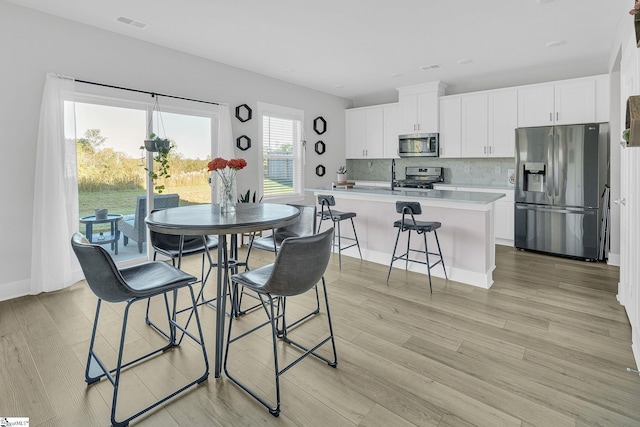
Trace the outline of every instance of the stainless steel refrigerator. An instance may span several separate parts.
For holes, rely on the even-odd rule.
[[[516,248],[531,250],[597,261],[601,219],[600,199],[608,180],[608,124],[581,124],[561,126],[522,128],[516,130],[515,230],[514,240]]]

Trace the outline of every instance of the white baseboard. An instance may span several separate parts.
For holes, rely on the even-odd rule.
[[[495,244],[499,244],[500,245],[514,247],[514,241],[513,239],[509,239],[495,238]]]
[[[620,254],[612,253],[610,252],[608,255],[607,264],[610,265],[616,266],[620,266]]]
[[[632,327],[632,353],[633,353],[636,366],[633,368],[637,370],[640,366],[640,334],[637,329]]]
[[[10,283],[0,284],[0,301],[8,300],[24,296],[30,294],[31,288],[31,284],[29,279],[19,281]]]
[[[448,279],[458,282],[478,287],[485,289],[489,289],[493,283],[492,274],[494,266],[486,273],[481,273],[447,266],[447,261],[445,256],[445,264],[447,271],[447,275]],[[363,250],[362,255],[364,260],[388,266],[390,261],[390,255],[382,252],[367,250]],[[426,265],[414,263],[409,263],[408,270],[417,273],[427,275]],[[441,264],[437,264],[431,271],[432,276],[436,277],[445,278],[445,274]],[[343,256],[347,256],[359,258],[358,250],[354,247],[343,251]],[[404,269],[404,263],[396,263],[393,268],[400,268]]]

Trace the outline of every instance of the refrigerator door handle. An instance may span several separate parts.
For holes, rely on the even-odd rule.
[[[553,165],[555,164],[553,159],[554,143],[554,133],[548,134],[546,168],[545,172],[546,174],[545,178],[546,196],[550,198],[554,198],[553,190],[555,186],[553,183],[552,175],[556,175],[552,169]]]
[[[540,212],[558,213],[565,214],[595,214],[597,209],[593,208],[546,208],[539,205],[529,205],[516,203],[516,209],[533,210]]]
[[[559,188],[559,172],[560,174],[559,166],[561,155],[561,146],[560,135],[556,132],[554,132],[554,155],[553,159],[554,169],[554,197],[558,197],[560,195]]]

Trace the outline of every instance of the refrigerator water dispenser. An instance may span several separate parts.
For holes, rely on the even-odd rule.
[[[535,192],[544,192],[546,175],[546,165],[543,163],[526,163],[523,165],[524,171],[524,191]]]

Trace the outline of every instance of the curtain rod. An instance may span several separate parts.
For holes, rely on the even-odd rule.
[[[105,87],[135,92],[147,94],[153,96],[151,97],[160,96],[176,99],[189,101],[202,103],[214,105],[221,105],[216,102],[206,101],[176,96],[142,90],[123,87],[106,84],[76,79],[75,78],[75,82],[83,83],[88,84]]]

